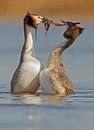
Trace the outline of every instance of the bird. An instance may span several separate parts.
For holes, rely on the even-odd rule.
[[[44,67],[41,71],[39,77],[40,85],[43,92],[49,94],[54,94],[64,96],[71,95],[75,93],[75,89],[74,86],[68,76],[64,68],[64,66],[61,60],[61,55],[64,51],[66,49],[71,45],[72,45],[77,38],[82,32],[85,29],[83,28],[82,28],[77,25],[78,23],[73,24],[71,21],[69,25],[69,22],[64,22],[62,21],[65,26],[66,26],[66,30],[63,35],[66,39],[65,41],[61,43],[56,47],[53,49],[49,56],[47,60],[47,62]]]
[[[39,86],[39,74],[41,69],[41,65],[40,61],[36,56],[34,46],[33,39],[31,31],[31,28],[36,29],[37,29],[38,25],[38,24],[42,22],[43,17],[36,14],[32,14],[28,12],[27,13],[24,18],[23,21],[24,37],[24,42],[21,52],[20,61],[18,66],[14,73],[12,78],[11,81],[11,90],[10,90],[12,94],[25,93],[34,93],[38,90]]]

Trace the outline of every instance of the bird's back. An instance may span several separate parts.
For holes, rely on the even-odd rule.
[[[64,69],[64,66],[62,64],[58,67],[55,67],[55,66],[51,69],[50,70],[48,74],[53,85],[55,89],[57,94],[68,95],[75,93],[74,92],[74,87],[72,83],[69,79],[69,78],[66,73]]]

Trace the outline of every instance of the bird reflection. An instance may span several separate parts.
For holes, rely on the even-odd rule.
[[[36,94],[32,95],[28,94],[23,94],[25,95],[21,95],[21,101],[26,104],[41,104],[41,100],[40,96],[39,96]]]
[[[59,103],[63,102],[64,97],[62,96],[55,95],[49,94],[38,93],[33,95],[27,94],[22,94],[20,100],[21,98],[21,102],[27,104],[41,105],[39,104],[43,105],[53,103],[55,104],[56,102],[56,104]]]

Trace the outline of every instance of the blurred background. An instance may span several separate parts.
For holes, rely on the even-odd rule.
[[[23,33],[23,28],[22,24],[23,18],[27,11],[45,16],[47,16],[54,19],[58,19],[60,21],[61,18],[68,20],[79,21],[81,22],[81,26],[86,28],[86,29],[77,40],[77,44],[74,45],[66,51],[64,53],[62,57],[62,60],[65,66],[65,68],[69,74],[71,78],[74,83],[76,82],[79,83],[81,82],[94,83],[94,31],[94,27],[93,23],[94,19],[93,15],[94,11],[94,0],[0,0],[0,81],[4,82],[6,81],[10,82],[12,75],[16,68],[19,62],[20,57],[20,53],[23,43],[24,36]],[[34,29],[33,31],[32,29],[34,38],[34,43],[36,50],[37,55],[43,64],[45,63],[48,56],[52,49],[56,46],[62,41],[64,41],[63,35],[64,28],[54,28],[52,27],[49,31],[47,37],[45,36],[45,32],[42,26],[40,26],[38,30],[38,39],[36,42],[35,37]]]
[[[5,0],[0,0],[0,19],[2,18],[15,19],[22,18],[23,15],[28,11],[35,12],[33,13],[38,13],[42,15],[47,15],[52,17],[52,16],[54,17],[61,18],[61,17],[74,19],[75,18],[79,19],[83,19],[91,21],[93,20],[94,8],[94,0],[7,0],[9,1]]]
[[[94,130],[94,0],[0,0],[0,130],[49,130]],[[86,28],[82,34],[77,38],[73,45],[69,48],[63,53],[61,58],[64,65],[65,69],[69,76],[76,89],[76,94],[74,95],[63,98],[62,96],[58,96],[43,94],[28,95],[30,94],[23,95],[25,94],[19,95],[11,95],[10,90],[10,82],[13,74],[19,63],[20,57],[20,53],[24,42],[23,25],[23,19],[27,11],[45,16],[52,18],[57,21],[60,22],[61,19],[70,20],[81,23],[80,26]],[[52,26],[49,31],[46,37],[45,31],[41,23],[38,27],[37,42],[35,36],[35,31],[33,28],[32,31],[33,36],[34,44],[37,56],[44,65],[50,53],[57,45],[65,40],[63,36],[63,32],[65,31],[65,27],[61,27],[57,28]]]

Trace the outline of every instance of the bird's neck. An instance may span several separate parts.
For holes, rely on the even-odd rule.
[[[48,59],[47,66],[51,65],[55,65],[56,66],[61,64],[61,55],[65,49],[66,49],[71,45],[72,45],[76,38],[74,39],[70,39],[66,40],[58,45],[52,52],[49,57]]]
[[[66,40],[62,43],[60,43],[57,47],[57,48],[61,48],[60,53],[61,54],[62,54],[64,50],[68,48],[73,44],[76,39],[76,36],[75,38],[71,38],[67,40]]]
[[[24,43],[21,54],[21,58],[22,58],[27,55],[32,56],[36,57],[35,56],[35,52],[34,48],[32,35],[31,32],[31,27],[26,24],[24,24]]]

